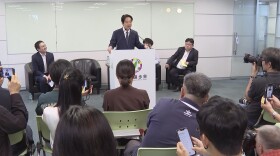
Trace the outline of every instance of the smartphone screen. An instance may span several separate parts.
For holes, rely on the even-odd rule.
[[[85,80],[84,87],[87,88],[88,87],[87,84],[87,80]]]
[[[272,98],[273,90],[273,85],[268,85],[266,89],[266,98]]]
[[[185,148],[186,148],[189,153],[189,155],[194,155],[195,153],[196,152],[192,149],[193,145],[191,139],[191,138],[187,129],[188,128],[182,128],[178,130],[177,131],[178,135],[180,140],[183,144]]]
[[[2,71],[3,77],[6,78],[11,78],[11,76],[15,74],[15,72],[14,68],[3,68]]]

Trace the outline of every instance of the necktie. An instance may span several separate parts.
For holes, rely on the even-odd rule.
[[[129,36],[128,31],[126,31],[126,36],[125,37],[127,44],[128,42],[128,36],[129,38],[128,34]]]

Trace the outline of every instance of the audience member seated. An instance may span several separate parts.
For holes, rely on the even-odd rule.
[[[144,44],[145,49],[153,49],[152,45],[153,47],[153,40],[149,38],[145,38],[143,41],[143,46]],[[160,59],[158,55],[156,53],[155,56],[155,64],[159,64],[160,63]]]
[[[32,57],[32,66],[35,79],[35,81],[39,84],[41,93],[45,93],[51,90],[51,88],[48,84],[49,80],[50,82],[51,80],[48,70],[49,72],[49,67],[52,62],[54,62],[54,57],[53,53],[47,52],[47,48],[46,44],[42,41],[37,41],[34,46],[37,51],[37,53],[33,54]]]
[[[199,73],[190,73],[184,77],[184,81],[179,100],[175,99],[163,98],[159,100],[154,108],[148,117],[147,127],[147,131],[145,137],[141,143],[135,140],[130,141],[127,146],[125,152],[125,156],[135,155],[136,156],[138,147],[156,147],[175,147],[179,140],[177,134],[177,130],[184,127],[188,128],[189,132],[191,136],[199,137],[198,122],[197,124],[196,115],[200,108],[208,99],[208,94],[212,85],[210,79],[206,75]]]
[[[217,96],[213,96],[215,97],[210,98],[208,102],[204,105],[196,115],[199,126],[200,132],[200,137],[201,141],[196,138],[192,138],[194,145],[193,149],[198,153],[203,155],[216,156],[242,156],[242,144],[245,131],[247,127],[247,118],[246,113],[243,108],[235,103],[229,99]],[[189,153],[180,141],[177,145],[177,156],[189,156]]]
[[[105,92],[104,96],[103,107],[104,111],[129,111],[140,110],[149,108],[149,105],[150,101],[147,92],[144,90],[138,89],[131,86],[135,75],[135,68],[133,64],[130,60],[122,60],[117,64],[116,71],[116,75],[119,81],[120,85],[120,87]]]
[[[267,102],[265,104],[261,104],[261,107],[266,111],[271,114],[273,118],[277,120],[279,123],[280,121],[280,114],[276,111],[274,110],[280,110],[280,102],[278,98],[273,95],[274,96],[270,99],[265,101]]]
[[[31,146],[34,142],[32,132],[32,131],[29,125],[27,125],[26,128],[26,134],[24,134],[28,136],[23,138],[22,141],[12,146],[12,149],[13,155],[18,155],[23,152],[26,148],[27,147],[26,140]],[[0,106],[2,106],[8,110],[8,111],[12,112],[11,106],[12,108],[11,99],[11,98],[9,90],[2,88],[2,86],[4,79],[3,77],[0,77]],[[28,117],[28,113],[27,111],[25,115]],[[27,139],[27,140],[25,139],[26,137]],[[28,121],[28,118],[27,119]]]
[[[108,122],[102,112],[92,107],[82,106],[71,106],[67,112],[62,116],[58,124],[55,137],[53,151],[53,156],[79,156],[77,155],[86,156],[116,156],[116,147],[114,138],[113,133]]]
[[[26,128],[28,117],[28,113],[23,101],[19,93],[21,86],[19,82],[17,75],[13,75],[10,82],[8,84],[8,89],[10,93],[10,97],[11,98],[6,101],[11,103],[10,108],[10,110],[7,109],[7,107],[0,105],[0,155],[3,156],[12,156],[12,149],[11,151],[8,135],[9,134],[15,133],[22,130]],[[0,82],[2,85],[3,79],[4,78],[0,78]],[[1,98],[1,103],[2,101],[2,94],[0,94]]]
[[[185,41],[185,46],[183,47],[179,47],[177,51],[169,58],[165,66],[169,70],[171,81],[176,87],[175,91],[180,91],[181,87],[180,81],[178,79],[179,75],[185,75],[191,72],[195,72],[196,70],[196,66],[198,62],[198,52],[194,47],[193,49],[194,44],[194,40],[191,38],[187,38]]]
[[[266,125],[257,129],[256,142],[256,150],[258,155],[261,156],[279,156],[280,154],[280,128],[276,126],[272,125]]]
[[[260,115],[262,110],[261,105],[261,99],[264,94],[265,88],[268,84],[273,84],[280,85],[280,50],[277,48],[267,48],[262,51],[261,57],[262,59],[262,65],[263,71],[266,71],[264,76],[257,76],[257,74],[259,70],[259,66],[255,63],[252,64],[251,76],[245,91],[245,96],[248,101],[251,103],[244,107],[247,113],[248,119],[248,124],[249,128],[253,127],[257,121]]]
[[[61,75],[65,69],[72,67],[70,62],[66,60],[62,59],[59,59],[51,64],[49,68],[49,70],[50,76],[55,85],[54,89],[50,92],[44,93],[46,94],[41,94],[38,99],[38,103],[35,111],[37,115],[42,115],[43,113],[44,108],[55,105],[57,103],[58,99],[59,82]]]
[[[44,109],[42,118],[50,130],[51,135],[50,138],[50,142],[52,146],[54,138],[55,134],[55,131],[60,118],[69,108],[70,106],[75,105],[83,105],[82,102],[82,90],[84,82],[84,78],[81,72],[77,69],[74,69],[70,68],[65,70],[61,76],[59,83],[59,92],[57,104],[54,106],[47,107]]]

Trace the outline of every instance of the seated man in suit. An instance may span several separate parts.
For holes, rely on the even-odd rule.
[[[48,52],[47,53],[47,48],[46,44],[42,41],[37,41],[34,46],[35,46],[35,48],[38,52],[32,55],[32,66],[35,79],[36,82],[39,83],[39,86],[41,93],[45,93],[51,90],[49,84],[48,86],[48,81],[52,80],[51,79],[50,76],[48,72],[48,68],[51,63],[54,62],[54,56],[52,53]]]
[[[144,45],[139,41],[139,37],[137,31],[131,29],[133,18],[131,15],[126,14],[121,17],[121,20],[123,27],[114,31],[112,35],[108,49],[107,49],[110,54],[112,49],[113,50],[116,47],[117,50],[132,49],[133,49],[136,47],[139,49],[144,49]]]
[[[170,75],[171,81],[176,87],[175,91],[180,91],[181,85],[180,87],[180,83],[178,80],[178,76],[181,75],[185,75],[191,72],[195,72],[196,71],[196,67],[198,60],[198,52],[194,47],[193,49],[194,44],[194,40],[191,38],[187,38],[185,41],[185,46],[183,47],[179,47],[177,51],[173,54],[167,62],[165,66],[169,71],[170,69]]]

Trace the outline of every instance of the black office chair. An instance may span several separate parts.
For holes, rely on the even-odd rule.
[[[39,93],[40,92],[39,87],[39,86],[36,82],[34,78],[34,76],[32,68],[32,62],[28,62],[30,63],[25,64],[24,68],[25,70],[25,78],[26,90],[30,92],[32,96],[32,100],[34,100],[34,95],[35,93]]]
[[[97,90],[97,94],[101,93],[100,92],[101,84],[101,68],[99,62],[93,59],[83,58],[81,59],[77,59],[70,61],[72,65],[75,69],[79,69],[83,74],[86,79],[90,79],[94,89],[95,87]]]
[[[158,91],[159,90],[159,86],[161,83],[161,65],[159,64],[154,65],[156,66],[156,90]]]

